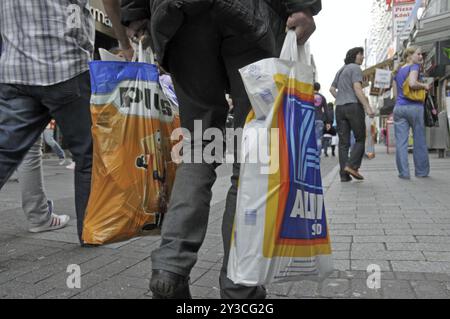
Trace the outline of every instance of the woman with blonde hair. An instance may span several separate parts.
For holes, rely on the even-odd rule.
[[[403,179],[410,179],[410,175],[408,157],[408,142],[410,129],[412,128],[414,140],[414,149],[413,153],[416,177],[428,177],[430,171],[430,167],[428,153],[425,136],[424,113],[424,103],[420,101],[416,101],[409,98],[404,93],[403,88],[406,80],[411,90],[430,90],[431,86],[420,81],[420,68],[423,61],[422,51],[420,47],[411,46],[404,51],[402,65],[401,63],[394,75],[394,93],[396,97],[396,104],[394,110],[394,114],[396,146],[396,162],[399,173],[399,177]]]

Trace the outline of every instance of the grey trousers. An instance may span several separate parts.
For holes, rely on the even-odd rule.
[[[42,161],[42,138],[40,137],[34,145],[30,149],[25,156],[22,162],[18,168],[19,183],[21,191],[22,207],[26,217],[31,227],[34,227],[43,225],[49,221],[51,217],[51,213],[49,210],[48,203],[43,182]]]

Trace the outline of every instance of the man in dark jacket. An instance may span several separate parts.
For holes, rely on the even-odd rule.
[[[305,43],[315,29],[313,16],[321,10],[321,0],[122,0],[122,22],[129,27],[129,36],[140,37],[146,28],[151,37],[151,43],[160,65],[171,73],[180,106],[181,126],[194,132],[194,120],[200,121],[203,131],[210,128],[224,129],[228,108],[225,91],[230,93],[234,103],[235,128],[243,127],[250,104],[238,70],[249,64],[265,58],[278,56],[283,42],[286,27],[295,29],[300,44]],[[205,238],[212,195],[211,189],[216,179],[215,169],[220,163],[210,164],[206,163],[192,164],[185,162],[179,166],[168,211],[163,224],[161,246],[152,253],[152,276],[150,285],[154,298],[190,298],[189,283],[190,272],[197,260],[197,254]],[[246,287],[234,284],[227,276],[227,267],[231,235],[236,205],[239,164],[235,163],[233,167],[232,185],[228,194],[222,228],[224,255],[220,277],[221,297],[226,298],[265,298],[266,294],[264,287]],[[198,140],[193,135],[192,145],[204,146],[210,141]]]

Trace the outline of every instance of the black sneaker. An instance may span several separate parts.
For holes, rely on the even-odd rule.
[[[153,294],[153,299],[192,299],[189,288],[189,278],[187,278],[177,274],[162,270],[152,270],[152,277],[150,281],[150,289]]]
[[[342,175],[341,178],[341,182],[350,182],[352,181],[352,177],[349,175]]]

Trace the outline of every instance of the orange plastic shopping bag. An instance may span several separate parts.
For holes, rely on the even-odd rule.
[[[143,234],[148,230],[153,230],[159,227],[167,208],[167,204],[175,176],[176,165],[171,158],[171,150],[174,145],[170,138],[173,131],[179,127],[179,116],[163,93],[159,84],[159,73],[157,67],[152,64],[133,62],[113,62],[95,61],[90,64],[92,88],[91,110],[93,125],[92,129],[94,148],[91,194],[84,221],[83,236],[84,242],[90,244],[102,244],[124,240]]]

